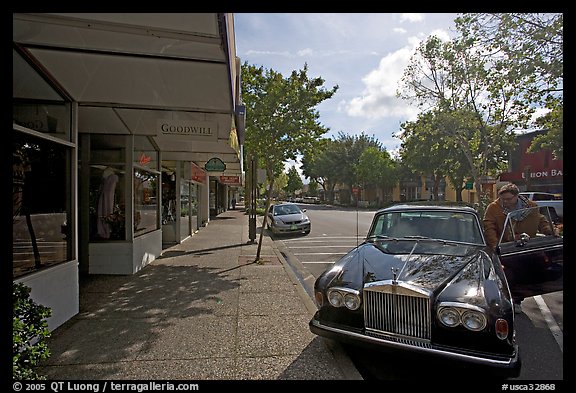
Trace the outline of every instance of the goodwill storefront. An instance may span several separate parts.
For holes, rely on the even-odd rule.
[[[233,16],[229,14],[16,14],[13,20],[13,280],[31,286],[33,300],[53,309],[48,328],[54,329],[79,312],[79,275],[84,274],[134,274],[162,254],[163,245],[182,242],[209,221],[210,175],[242,175],[240,136],[243,119],[238,117],[240,63],[235,54]],[[207,172],[203,166],[214,156],[226,163],[226,172]]]

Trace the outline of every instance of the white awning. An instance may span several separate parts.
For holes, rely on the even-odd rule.
[[[152,137],[167,159],[191,160],[202,166],[211,157],[218,157],[226,163],[228,173],[242,173],[241,151],[238,147],[236,106],[239,94],[237,77],[239,64],[235,57],[233,14],[205,13],[54,13],[32,14],[15,13],[13,17],[13,38],[15,50],[28,59],[39,71],[55,83],[63,94],[79,104],[79,132],[144,135]]]

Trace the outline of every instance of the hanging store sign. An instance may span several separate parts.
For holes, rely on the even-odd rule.
[[[217,157],[214,157],[209,160],[206,163],[204,167],[206,171],[215,172],[221,172],[226,170],[226,165],[221,159]]]

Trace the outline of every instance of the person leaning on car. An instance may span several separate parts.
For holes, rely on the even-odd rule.
[[[504,229],[504,225],[507,214],[514,211],[539,206],[534,202],[519,194],[519,189],[514,183],[507,183],[499,189],[497,199],[489,204],[485,212],[483,220],[485,238],[489,247],[495,250]],[[532,209],[519,213],[515,220],[515,233],[517,237],[522,233],[528,234],[530,237],[534,237],[538,231],[546,235],[554,235],[554,230],[550,222],[536,209]],[[523,298],[512,293],[516,313],[521,311],[520,304]],[[514,283],[514,272],[505,269],[505,273],[509,282]],[[506,233],[504,237],[504,241],[512,241],[510,234]]]
[[[487,208],[483,219],[484,233],[488,246],[495,250],[502,233],[507,214],[514,211],[538,206],[536,202],[529,200],[525,197],[519,194],[519,189],[514,183],[507,183],[499,189],[497,199],[489,204]],[[525,233],[532,237],[534,237],[538,231],[546,235],[554,235],[554,229],[544,215],[540,214],[537,209],[533,209],[525,214],[519,215],[515,220],[515,234]],[[504,239],[509,241],[514,240],[505,236]]]

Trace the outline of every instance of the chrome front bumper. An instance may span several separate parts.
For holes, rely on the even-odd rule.
[[[515,377],[519,375],[521,364],[518,352],[518,348],[515,344],[514,353],[513,357],[497,356],[479,356],[476,354],[467,354],[436,347],[432,345],[416,345],[412,343],[408,343],[404,340],[393,340],[382,338],[342,329],[322,324],[317,318],[317,313],[309,323],[309,327],[312,333],[338,341],[358,342],[375,345],[379,347],[424,354],[450,360],[458,361],[483,366],[487,366],[491,368],[509,370],[510,376]]]

